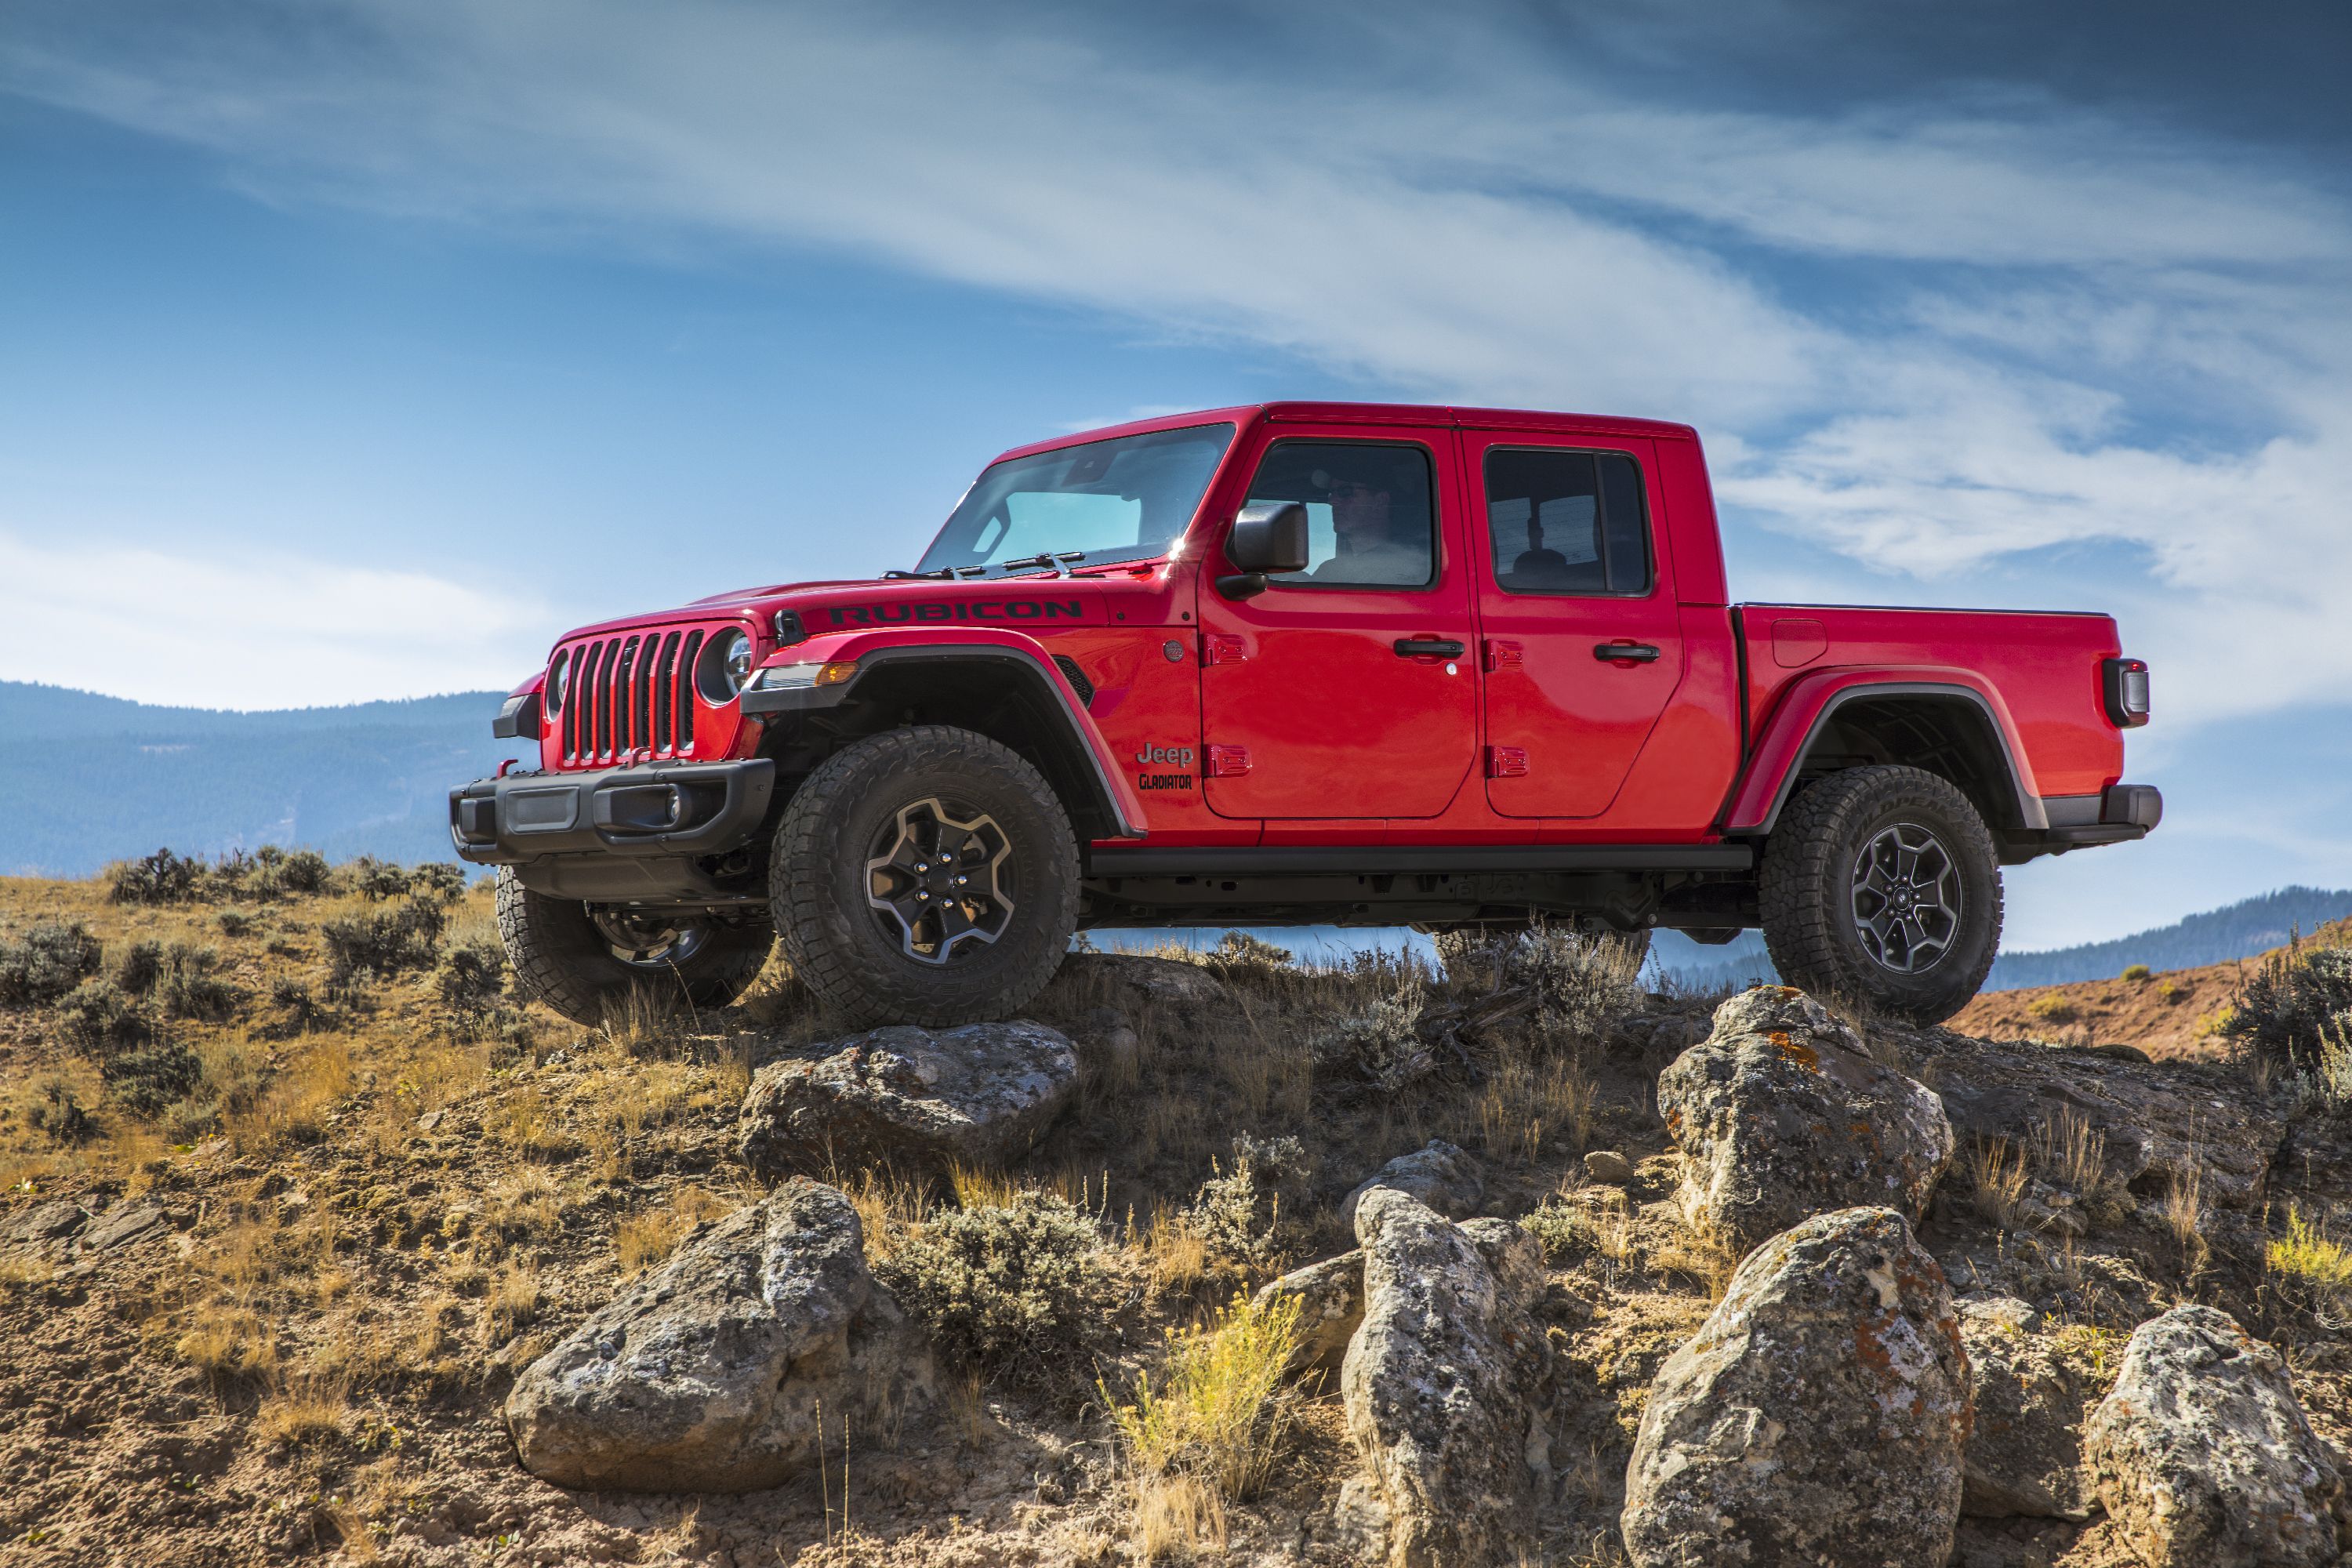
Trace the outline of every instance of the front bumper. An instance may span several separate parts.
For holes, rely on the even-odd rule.
[[[450,792],[450,832],[458,857],[472,863],[523,866],[555,857],[671,858],[719,855],[741,847],[756,834],[765,817],[773,790],[774,763],[765,758],[704,763],[664,762],[585,773],[518,773],[473,782]]]

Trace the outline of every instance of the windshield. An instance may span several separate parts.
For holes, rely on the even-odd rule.
[[[1216,424],[1097,441],[1000,462],[984,470],[942,528],[917,568],[918,572],[963,575],[1146,559],[1162,554],[1189,524],[1234,432],[1231,424]]]

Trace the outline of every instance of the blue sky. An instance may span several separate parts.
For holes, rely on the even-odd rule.
[[[0,673],[163,701],[255,708],[509,684],[566,625],[748,582],[866,573],[909,562],[981,461],[1012,442],[1155,409],[1300,395],[1444,399],[1643,414],[1697,423],[1717,467],[1736,592],[1745,597],[2110,609],[2157,669],[2160,722],[2134,740],[2134,773],[2166,787],[2171,817],[2147,846],[2041,864],[2011,876],[2012,947],[2106,937],[2291,881],[2351,883],[2352,317],[2352,26],[2342,8],[1855,5],[1622,5],[998,7],[344,0],[190,6],[21,0],[0,40]]]

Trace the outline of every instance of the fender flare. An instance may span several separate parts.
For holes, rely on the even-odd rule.
[[[1726,833],[1769,835],[1791,793],[1804,759],[1838,710],[1853,701],[1886,697],[1919,697],[1962,702],[1978,711],[1999,747],[2021,826],[2031,832],[2048,829],[2047,816],[2013,720],[1999,691],[1974,671],[1948,667],[1899,667],[1814,671],[1790,683],[1776,706],[1731,797],[1726,815]]]
[[[1111,763],[1108,748],[1070,679],[1037,639],[1010,631],[977,630],[949,640],[921,633],[878,631],[839,634],[808,639],[780,649],[761,667],[854,661],[859,668],[851,680],[838,686],[794,690],[746,689],[740,700],[746,716],[821,711],[856,700],[876,671],[923,662],[987,663],[1013,679],[1029,682],[1048,721],[1056,724],[1084,766],[1079,771],[1095,806],[1114,827],[1116,837],[1139,839],[1148,836],[1146,814],[1129,779]]]

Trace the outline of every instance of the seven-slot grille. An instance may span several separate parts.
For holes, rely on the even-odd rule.
[[[624,759],[641,751],[656,757],[691,755],[694,741],[696,662],[708,635],[705,628],[655,629],[585,640],[567,650],[573,662],[567,695],[558,720],[562,760],[581,765]]]

